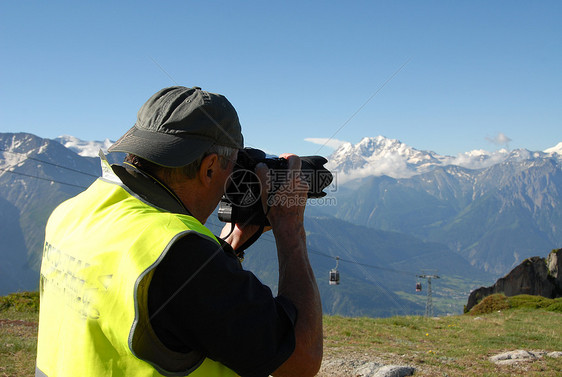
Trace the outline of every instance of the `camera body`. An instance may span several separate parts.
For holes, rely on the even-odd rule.
[[[286,180],[288,171],[288,162],[285,158],[269,157],[262,150],[251,148],[245,148],[240,150],[234,170],[228,180],[225,192],[219,204],[218,216],[221,221],[225,222],[264,225],[270,225],[264,213],[261,198],[261,184],[255,170],[257,164],[264,163],[270,170],[270,180],[268,190],[269,195],[273,196],[275,192]],[[321,198],[327,194],[323,191],[333,181],[333,174],[323,166],[328,161],[322,156],[303,156],[301,160],[301,176],[309,185],[308,198]]]

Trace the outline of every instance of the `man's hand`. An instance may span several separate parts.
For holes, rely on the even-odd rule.
[[[286,376],[308,377],[316,375],[321,365],[323,347],[322,314],[321,300],[316,282],[308,257],[304,224],[304,213],[306,205],[308,186],[301,176],[301,162],[298,156],[286,154],[281,156],[288,160],[288,169],[285,182],[270,182],[276,177],[272,175],[265,164],[258,164],[256,171],[262,185],[262,199],[267,216],[272,227],[276,242],[279,265],[279,289],[278,294],[291,300],[297,309],[298,313],[295,328],[296,345],[293,354],[272,374],[277,377]],[[278,188],[273,195],[268,195],[267,189],[280,184]]]
[[[273,228],[279,227],[278,223],[287,221],[301,223],[303,222],[309,186],[301,177],[301,162],[298,156],[290,154],[284,154],[279,157],[287,159],[288,163],[288,170],[280,173],[269,170],[265,164],[261,163],[256,168],[256,173],[260,179],[262,190],[262,205],[269,221]]]

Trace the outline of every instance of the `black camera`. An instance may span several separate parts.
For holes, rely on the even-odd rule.
[[[267,157],[265,152],[252,148],[245,148],[239,151],[238,158],[234,170],[228,180],[225,192],[219,204],[218,218],[224,222],[263,225],[270,225],[264,213],[261,198],[261,185],[258,177],[255,172],[255,168],[258,163],[265,163],[270,170],[270,180],[268,189],[269,195],[273,196],[275,192],[287,179],[288,167],[288,161],[283,158],[275,158]],[[323,190],[330,185],[333,179],[332,173],[323,166],[328,160],[320,156],[301,156],[301,178],[308,183],[308,198],[320,198],[326,195]]]

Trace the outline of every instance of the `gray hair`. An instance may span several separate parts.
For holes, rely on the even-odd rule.
[[[203,159],[207,156],[211,154],[216,154],[220,157],[220,165],[222,169],[227,169],[230,157],[238,150],[235,148],[219,145],[214,145],[207,150],[204,154],[194,161],[187,165],[180,168],[185,175],[189,178],[194,178],[201,165]]]
[[[174,180],[179,175],[183,175],[190,179],[194,179],[198,171],[204,158],[212,154],[218,154],[221,168],[225,169],[228,167],[229,159],[238,149],[220,145],[213,145],[197,159],[189,164],[181,167],[174,168],[161,166],[133,154],[127,154],[124,161],[152,175],[161,175],[168,183]]]

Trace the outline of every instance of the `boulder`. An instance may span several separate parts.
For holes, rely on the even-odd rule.
[[[401,366],[389,365],[381,367],[377,370],[373,377],[400,377],[411,376],[415,373],[415,368],[408,366]]]

